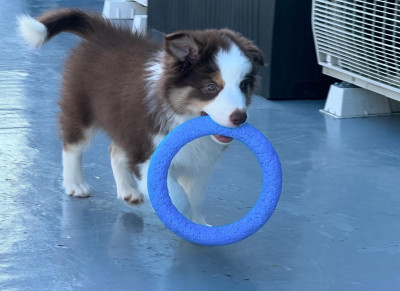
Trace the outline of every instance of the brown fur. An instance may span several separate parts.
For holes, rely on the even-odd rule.
[[[106,38],[100,42],[84,42],[73,52],[65,69],[62,96],[60,104],[62,112],[60,118],[62,139],[65,144],[79,142],[83,137],[83,130],[92,127],[101,127],[109,134],[111,139],[123,148],[131,156],[132,164],[143,163],[153,151],[150,139],[149,133],[155,133],[157,129],[150,118],[146,117],[147,108],[143,98],[146,94],[145,84],[142,78],[138,77],[145,75],[144,68],[146,61],[157,48],[138,37],[125,37],[124,33],[118,33],[111,39]]]
[[[138,175],[137,164],[145,162],[153,152],[152,136],[160,132],[166,134],[169,128],[161,127],[157,120],[164,118],[161,108],[156,108],[150,113],[146,98],[149,93],[145,79],[148,63],[162,48],[144,37],[130,32],[126,29],[114,27],[100,16],[86,13],[78,10],[67,9],[49,12],[38,18],[48,29],[48,36],[46,40],[63,31],[75,33],[85,39],[72,53],[66,65],[62,90],[60,124],[61,122],[61,137],[65,147],[85,141],[85,131],[91,128],[103,128],[113,141],[128,154],[132,170]],[[176,114],[192,114],[188,96],[196,102],[204,104],[213,99],[217,95],[204,92],[204,86],[211,80],[223,88],[223,82],[213,61],[213,55],[220,49],[228,49],[232,42],[238,45],[253,63],[254,68],[248,79],[248,85],[244,88],[249,104],[255,81],[256,64],[263,64],[262,53],[253,43],[237,33],[226,30],[184,31],[166,36],[163,48],[165,52],[163,61],[165,72],[158,83],[156,89],[150,97],[157,101],[152,106],[160,106],[167,103]]]

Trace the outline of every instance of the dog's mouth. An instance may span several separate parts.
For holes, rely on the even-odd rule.
[[[234,140],[233,139],[233,138],[227,136],[219,135],[212,135],[212,138],[219,143],[224,144],[224,145],[229,143]],[[208,115],[206,112],[202,111],[201,114],[201,116],[205,116]]]

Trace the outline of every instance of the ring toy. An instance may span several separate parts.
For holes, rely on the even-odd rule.
[[[237,242],[246,238],[258,231],[267,221],[271,216],[276,207],[281,193],[282,181],[281,167],[279,159],[272,145],[262,133],[249,124],[234,128],[224,127],[216,123],[208,116],[202,116],[190,120],[180,125],[170,132],[161,142],[153,154],[148,171],[148,190],[151,203],[160,220],[173,232],[179,236],[191,242],[202,245],[213,246],[225,245]],[[258,200],[251,210],[242,218],[230,224],[210,227],[192,222],[181,214],[173,204],[169,196],[167,181],[168,171],[173,158],[184,145],[200,137],[216,134],[228,136],[243,142],[255,155],[262,169],[262,186]]]

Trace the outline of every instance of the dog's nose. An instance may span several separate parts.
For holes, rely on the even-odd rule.
[[[237,126],[241,125],[245,123],[247,119],[247,115],[246,111],[240,110],[236,110],[230,115],[230,119],[232,123],[236,126]]]

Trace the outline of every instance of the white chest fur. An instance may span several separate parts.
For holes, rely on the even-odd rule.
[[[187,144],[177,153],[172,162],[170,168],[170,175],[173,175],[176,180],[181,180],[180,177],[187,176],[192,176],[192,178],[204,181],[209,175],[222,153],[224,146],[217,144],[211,137],[207,136],[197,139]],[[147,173],[150,161],[149,160],[139,166],[142,178],[138,183],[140,191],[144,194],[148,194],[147,189]],[[156,135],[153,139],[154,146],[158,146],[164,137],[164,135]]]

